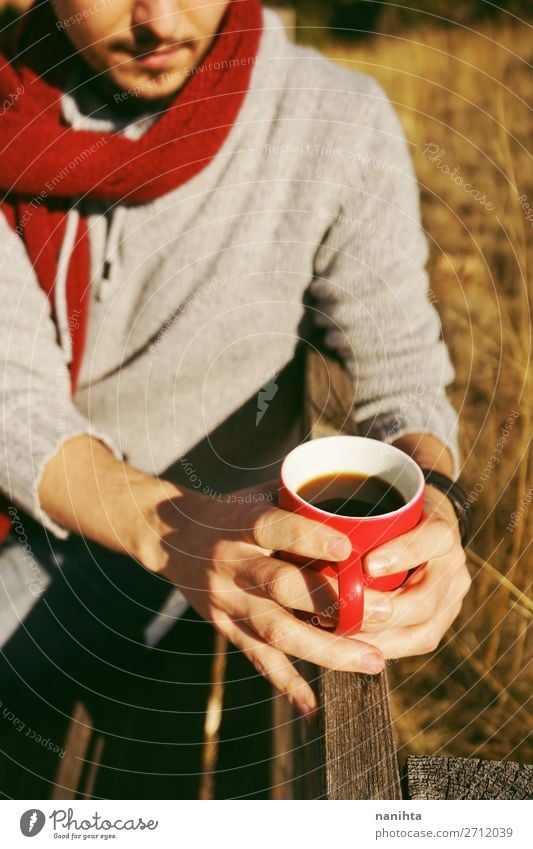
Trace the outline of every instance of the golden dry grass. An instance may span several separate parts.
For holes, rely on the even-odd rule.
[[[531,760],[529,702],[532,681],[528,670],[530,626],[533,606],[528,596],[532,563],[533,475],[531,449],[533,389],[531,361],[532,227],[526,202],[533,211],[533,171],[527,145],[531,135],[531,87],[528,63],[533,55],[533,42],[528,24],[504,25],[477,30],[435,28],[375,39],[355,48],[330,46],[325,52],[347,66],[372,74],[385,88],[400,114],[411,148],[421,187],[423,219],[431,244],[431,285],[457,372],[451,396],[461,415],[460,439],[464,460],[463,482],[471,500],[476,532],[468,553],[474,583],[460,619],[434,656],[397,662],[391,666],[389,678],[401,754],[478,755],[485,758]],[[480,194],[473,198],[449,176],[455,169]],[[446,151],[432,162],[424,148],[431,143]]]

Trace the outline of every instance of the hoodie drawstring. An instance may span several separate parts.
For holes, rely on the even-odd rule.
[[[66,228],[58,259],[54,290],[54,303],[59,339],[67,364],[72,361],[73,354],[67,300],[67,283],[69,263],[75,246],[79,226],[80,216],[78,209],[73,208],[67,213]]]
[[[126,211],[124,206],[119,205],[114,207],[109,211],[110,217],[105,252],[105,258],[103,263],[102,274],[99,285],[97,297],[99,301],[103,301],[107,300],[113,291],[115,284],[116,252],[121,241],[124,221]]]
[[[80,213],[77,208],[72,208],[68,211],[65,231],[58,259],[54,290],[54,303],[59,339],[67,364],[71,364],[73,355],[67,299],[67,282],[69,265],[76,243],[80,220]],[[97,295],[99,301],[105,301],[112,294],[116,281],[116,252],[121,240],[126,209],[122,206],[117,204],[109,213],[110,217],[101,275]]]

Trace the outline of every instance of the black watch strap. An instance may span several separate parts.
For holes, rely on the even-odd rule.
[[[470,540],[471,536],[471,515],[468,508],[469,504],[465,493],[458,483],[445,475],[434,470],[422,469],[423,474],[427,484],[433,486],[438,489],[448,497],[452,504],[458,519],[462,545],[466,546]]]

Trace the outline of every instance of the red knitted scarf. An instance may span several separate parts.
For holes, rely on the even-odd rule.
[[[64,125],[61,118],[60,99],[74,63],[82,62],[64,33],[56,27],[56,19],[48,1],[39,3],[24,17],[14,50],[0,54],[0,104],[5,104],[0,123],[0,204],[9,224],[22,239],[39,281],[53,304],[58,255],[64,235],[68,209],[81,197],[136,204],[150,201],[182,185],[204,169],[217,154],[235,122],[248,88],[262,30],[261,0],[231,0],[221,30],[200,67],[192,74],[170,105],[138,141],[118,135],[75,130]],[[89,306],[89,251],[86,221],[82,216],[67,274],[67,312],[77,320],[70,322],[72,360],[70,364],[71,386],[74,393],[83,353]],[[7,528],[6,517],[0,516],[0,530]]]

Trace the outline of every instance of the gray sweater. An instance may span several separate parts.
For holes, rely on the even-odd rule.
[[[301,351],[316,339],[342,359],[353,382],[352,422],[377,438],[390,441],[407,432],[431,432],[450,447],[457,466],[456,415],[444,394],[453,374],[436,311],[427,298],[427,242],[420,225],[418,189],[402,127],[385,93],[371,77],[337,67],[315,51],[288,43],[277,15],[266,11],[264,33],[249,89],[237,121],[216,158],[193,180],[151,203],[135,206],[82,202],[69,213],[73,232],[79,212],[89,215],[92,285],[88,339],[76,396],[70,399],[68,369],[72,317],[65,314],[64,270],[73,246],[68,231],[63,246],[56,290],[57,329],[23,245],[0,214],[1,355],[3,364],[0,490],[59,537],[68,535],[39,509],[36,488],[45,465],[63,441],[79,433],[93,433],[133,465],[151,474],[169,476],[203,491],[227,490],[274,476],[284,451],[304,435],[295,427],[301,402]],[[75,126],[141,135],[154,115],[124,127],[88,88],[74,84],[62,100],[65,121]]]

